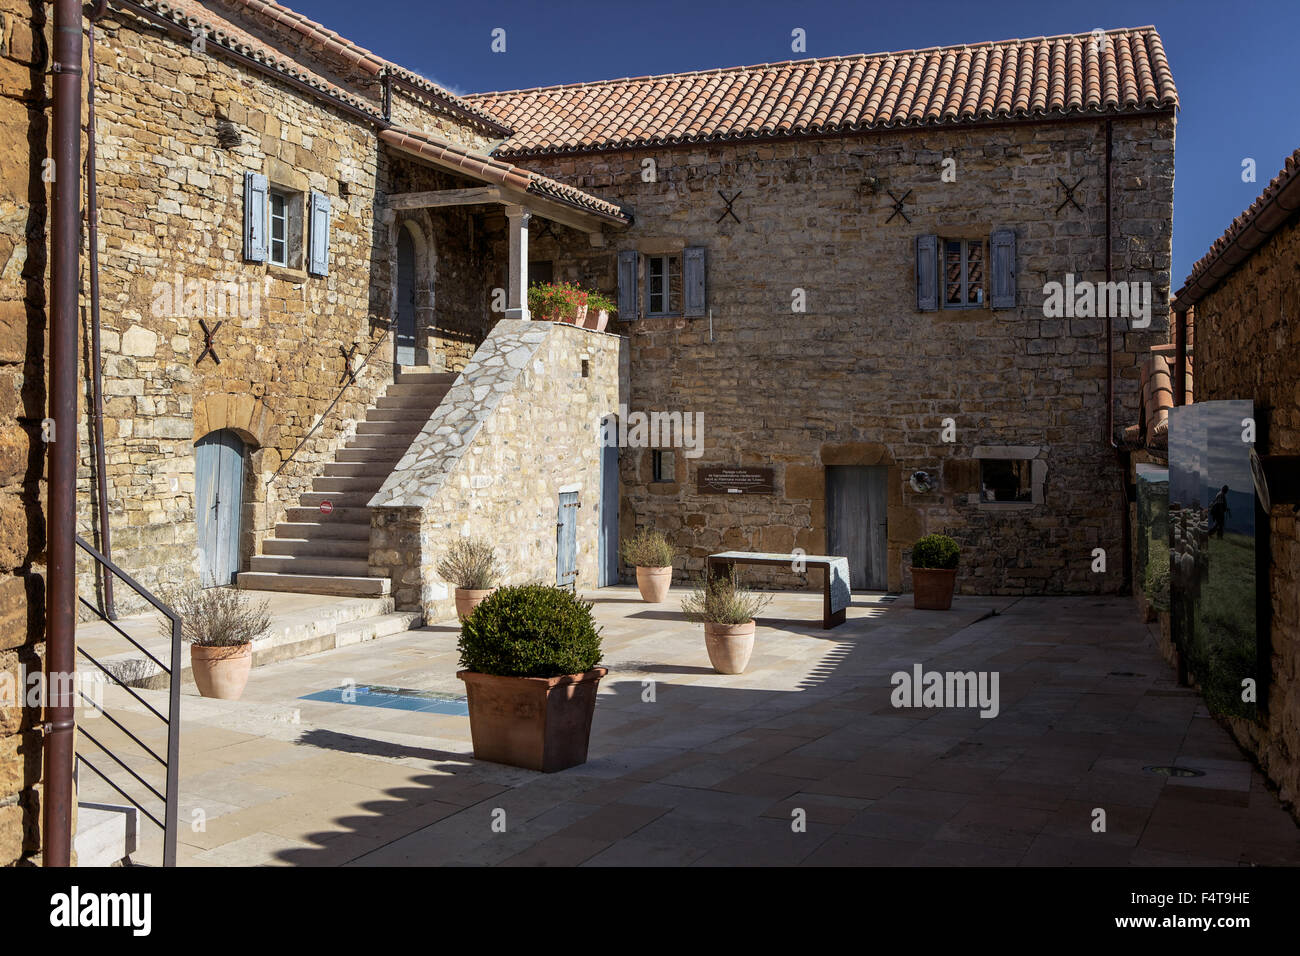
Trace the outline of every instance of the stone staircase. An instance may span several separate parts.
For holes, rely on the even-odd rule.
[[[262,554],[252,557],[250,571],[238,574],[239,588],[360,597],[378,597],[390,594],[390,579],[369,576],[370,513],[367,506],[452,385],[457,375],[425,369],[402,369],[395,382],[358,423],[355,437],[337,453],[335,461],[326,465],[323,476],[313,479],[313,491],[301,495],[298,506],[287,509],[286,520],[276,525],[273,536],[263,540]],[[333,509],[327,514],[320,509],[326,501]]]

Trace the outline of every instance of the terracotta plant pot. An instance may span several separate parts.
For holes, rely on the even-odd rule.
[[[590,330],[599,331],[604,331],[608,323],[609,318],[609,314],[607,310],[601,310],[593,312],[589,308],[583,327]]]
[[[239,700],[248,681],[252,660],[252,643],[230,646],[207,646],[196,644],[190,646],[193,678],[202,697],[230,700]]]
[[[455,591],[455,604],[458,617],[462,621],[488,596],[496,589],[465,589],[457,587]]]
[[[711,663],[716,671],[723,674],[739,674],[745,671],[754,647],[756,622],[752,620],[745,624],[739,625],[731,625],[705,622],[706,646]]]
[[[599,680],[607,673],[607,668],[597,667],[584,673],[548,678],[498,676],[463,670],[456,674],[466,685],[474,755],[475,759],[551,773],[585,763]]]
[[[911,571],[913,583],[913,600],[915,609],[940,610],[950,609],[954,592],[956,569],[925,569],[912,567]]]
[[[657,567],[645,567],[637,566],[636,575],[638,587],[643,600],[649,603],[664,603],[671,585],[673,566]]]

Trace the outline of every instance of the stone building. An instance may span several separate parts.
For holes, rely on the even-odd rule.
[[[1196,264],[1172,302],[1179,323],[1185,327],[1195,318],[1195,359],[1194,396],[1197,401],[1251,399],[1254,403],[1258,427],[1256,451],[1263,458],[1289,459],[1292,486],[1300,444],[1300,338],[1295,317],[1300,314],[1300,153],[1298,149],[1258,198],[1225,232]],[[1271,647],[1270,684],[1260,696],[1267,704],[1258,722],[1231,716],[1224,718],[1240,744],[1254,755],[1293,812],[1300,814],[1300,541],[1295,504],[1275,495],[1268,516],[1268,577],[1256,581],[1268,613],[1267,630]],[[1189,360],[1191,336],[1185,332],[1181,337],[1187,343]]]
[[[531,256],[553,274],[619,294],[619,330],[631,339],[629,410],[703,414],[702,448],[623,449],[624,527],[635,521],[669,533],[685,555],[680,571],[699,570],[707,553],[726,549],[849,554],[854,587],[907,589],[908,548],[923,533],[947,530],[964,548],[959,586],[964,592],[1035,593],[1113,592],[1122,588],[1126,460],[1116,448],[1117,428],[1137,405],[1138,357],[1167,339],[1176,94],[1158,33],[1142,28],[1108,33],[827,59],[477,95],[468,98],[515,132],[494,152],[622,204],[635,218],[614,249],[594,248],[565,234],[533,238]],[[1098,547],[1112,555],[1105,572],[1096,571]]]

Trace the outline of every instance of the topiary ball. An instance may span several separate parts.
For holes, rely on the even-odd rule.
[[[461,668],[480,673],[501,676],[549,678],[586,672],[596,666],[601,656],[601,638],[592,616],[591,605],[566,589],[542,584],[500,587],[475,608],[462,624],[458,645]]]

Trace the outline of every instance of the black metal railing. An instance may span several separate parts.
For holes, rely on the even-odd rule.
[[[107,616],[103,609],[79,596],[78,600],[168,675],[169,691],[167,715],[161,713],[109,668],[79,646],[77,652],[120,687],[167,727],[166,758],[160,755],[79,688],[80,697],[164,769],[165,782],[162,792],[87,730],[83,722],[76,724],[79,734],[133,778],[162,806],[162,820],[86,757],[81,747],[77,748],[77,760],[120,794],[145,817],[163,831],[163,867],[175,866],[178,816],[178,774],[181,671],[181,617],[78,534],[75,543],[106,571],[121,580],[170,621],[170,664],[165,664]],[[143,802],[151,802],[150,797],[142,797]]]

